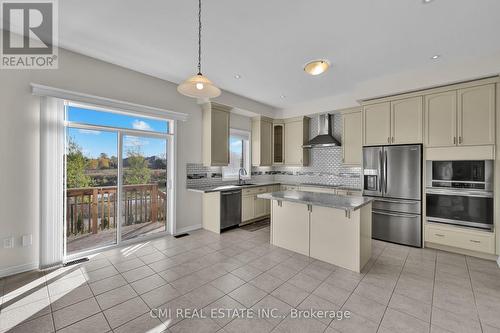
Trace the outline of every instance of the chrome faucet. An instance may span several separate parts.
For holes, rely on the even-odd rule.
[[[238,174],[238,184],[240,185],[245,184],[245,180],[242,180],[241,176],[243,175],[244,176],[248,175],[248,174],[245,168],[240,168]]]

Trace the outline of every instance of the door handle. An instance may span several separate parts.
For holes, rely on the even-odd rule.
[[[481,243],[481,241],[475,240],[471,240],[469,241],[477,244]]]
[[[407,201],[401,201],[386,199],[376,198],[375,201],[379,201],[383,202],[399,204],[420,204],[420,201],[411,201],[413,202]]]
[[[461,144],[462,144],[462,138],[463,137],[459,136],[458,143]]]
[[[443,234],[435,234],[435,236],[441,237],[445,237],[445,235]]]
[[[387,142],[390,143],[391,141],[390,137],[388,137]]]
[[[387,151],[384,151],[385,156],[384,169],[384,178],[385,188],[384,193],[387,193],[387,176],[388,172],[387,167]]]
[[[382,171],[383,163],[382,155],[382,151],[379,151],[379,184],[379,188],[378,188],[381,193],[383,191],[382,187],[383,183]]]
[[[395,217],[416,218],[420,217],[418,216],[420,215],[409,215],[403,214],[391,213],[374,210],[375,211],[371,211],[375,214],[390,216]]]
[[[394,137],[392,137],[392,143],[396,142],[395,141]]]
[[[453,143],[455,146],[456,142],[456,137],[453,137]]]

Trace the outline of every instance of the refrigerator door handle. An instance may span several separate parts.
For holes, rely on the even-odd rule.
[[[387,173],[388,175],[387,166],[387,152],[385,149],[384,152],[385,157],[384,164],[384,184],[385,182],[384,189],[384,194],[387,193]]]
[[[382,173],[383,169],[382,170],[383,166],[382,150],[380,150],[379,153],[379,176],[379,186],[378,191],[381,193],[383,193],[383,177]]]
[[[421,216],[419,215],[415,215],[401,214],[385,212],[380,211],[376,210],[371,211],[375,214],[390,216],[395,217],[415,218],[419,218]]]

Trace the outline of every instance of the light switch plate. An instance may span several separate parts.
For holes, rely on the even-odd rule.
[[[32,234],[22,235],[22,246],[24,247],[28,247],[32,245]]]
[[[14,248],[14,238],[12,237],[8,237],[10,238],[5,238],[3,241],[3,248],[7,249],[10,248]]]

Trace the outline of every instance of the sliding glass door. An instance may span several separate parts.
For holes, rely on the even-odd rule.
[[[127,240],[141,236],[159,233],[167,230],[167,161],[167,139],[132,135],[124,135],[122,139],[123,144],[122,157],[123,164],[122,179],[122,203],[121,240]]]
[[[167,232],[171,214],[172,191],[169,168],[172,164],[172,124],[166,120],[152,119],[122,114],[117,114],[71,106],[67,108],[66,135],[65,174],[65,254],[66,258],[131,241],[142,239]]]
[[[74,128],[67,128],[66,166],[66,250],[68,254],[116,244],[117,240],[117,230],[118,218],[117,214],[118,150],[118,133],[111,131],[94,130]]]

